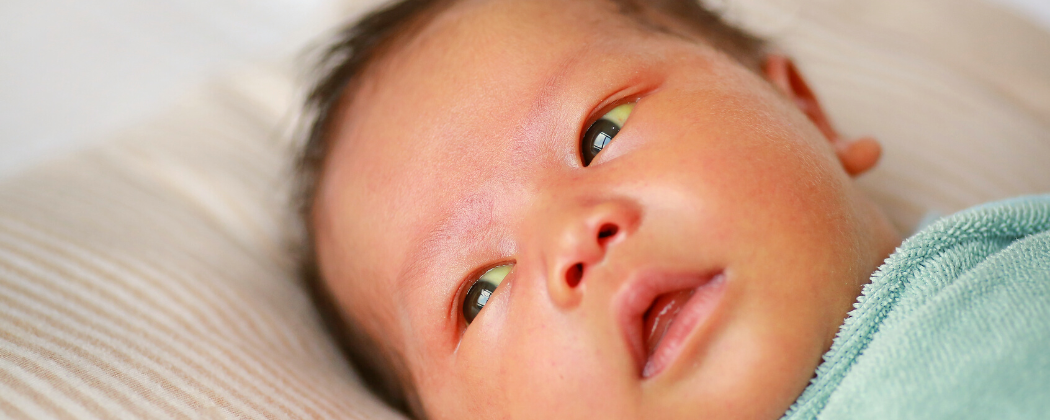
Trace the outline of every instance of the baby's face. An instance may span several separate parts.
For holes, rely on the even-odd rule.
[[[706,45],[679,35],[642,27],[619,15],[612,3],[556,0],[510,1],[461,1],[374,67],[335,127],[335,143],[324,170],[314,214],[321,270],[342,308],[403,357],[432,418],[641,419],[778,418],[804,389],[865,281],[897,243],[884,217],[856,189],[837,158],[832,144],[796,106],[762,79]]]

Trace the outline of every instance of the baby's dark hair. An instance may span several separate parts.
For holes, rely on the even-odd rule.
[[[387,403],[408,416],[421,419],[425,417],[415,386],[409,375],[402,355],[374,338],[357,322],[340,309],[321,276],[316,257],[312,216],[313,206],[322,168],[331,145],[330,130],[339,113],[352,98],[356,87],[370,65],[416,33],[436,16],[453,4],[457,0],[401,0],[377,9],[339,32],[320,57],[315,68],[316,78],[304,103],[304,114],[309,119],[302,148],[296,159],[300,189],[298,200],[299,210],[307,235],[300,261],[300,273],[326,327],[370,390]],[[652,30],[701,39],[753,71],[760,72],[765,54],[765,41],[724,22],[719,15],[707,9],[696,0],[609,0],[624,15]],[[652,20],[646,12],[655,12],[680,24],[692,33],[681,34]]]

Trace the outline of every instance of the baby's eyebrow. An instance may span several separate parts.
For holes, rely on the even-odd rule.
[[[493,219],[494,199],[489,193],[479,192],[454,201],[448,210],[439,218],[437,223],[424,235],[419,235],[418,245],[409,253],[404,267],[396,278],[396,284],[403,290],[411,291],[418,290],[424,286],[423,282],[433,276],[436,262],[445,261],[455,250],[469,245],[460,243],[464,238],[477,237],[492,224]]]

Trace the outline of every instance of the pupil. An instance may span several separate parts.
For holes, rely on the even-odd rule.
[[[473,321],[487,303],[497,285],[485,280],[479,280],[473,284],[468,291],[463,303],[462,309],[464,318],[468,324]]]
[[[617,124],[607,119],[602,119],[597,121],[588,129],[583,138],[582,152],[583,162],[585,166],[589,164],[597,154],[603,150],[619,132],[620,128]]]

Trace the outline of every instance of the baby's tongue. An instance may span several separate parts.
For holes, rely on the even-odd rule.
[[[646,342],[648,356],[652,356],[657,346],[670,325],[681,308],[693,294],[694,290],[688,289],[664,294],[657,297],[653,304],[646,313],[644,317],[644,328],[643,332]]]

